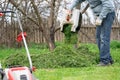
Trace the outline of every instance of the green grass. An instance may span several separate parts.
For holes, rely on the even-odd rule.
[[[18,53],[22,54],[26,54],[26,51],[24,47],[20,48],[0,48],[0,60],[1,60],[8,56],[12,54]],[[43,49],[45,48],[42,49],[38,47],[30,47],[28,48],[31,55],[32,54],[39,54],[44,53],[49,51],[49,49]]]
[[[120,75],[119,77],[120,71],[120,53],[119,55],[120,51],[120,48],[111,48],[111,54],[115,62],[112,66],[104,67],[98,67],[95,65],[94,65],[90,67],[73,68],[69,68],[53,69],[40,69],[36,70],[35,74],[38,79],[43,80],[120,80]],[[99,53],[96,45],[94,44],[79,44],[82,45],[88,46],[90,51],[92,52]]]
[[[103,67],[94,67],[96,66],[92,67],[78,68],[71,68],[55,69],[40,69],[35,72],[36,77],[41,80],[119,80],[120,78],[119,73],[120,75],[120,70],[119,66],[115,66]]]
[[[119,45],[116,46],[119,48],[111,48],[111,54],[115,62],[112,66],[104,67],[98,67],[95,65],[93,65],[89,67],[72,68],[68,68],[52,69],[37,69],[35,73],[34,73],[37,78],[41,80],[120,80],[120,75],[119,77],[120,71],[120,50]],[[0,61],[3,60],[3,59],[11,54],[17,53],[21,53],[26,54],[25,49],[23,48],[18,49],[14,48],[0,48]],[[48,49],[42,48],[40,47],[42,46],[34,46],[36,45],[29,47],[29,50],[31,54],[39,54],[44,53],[49,51]],[[98,53],[98,50],[96,45],[92,44],[80,44],[83,45],[88,46],[90,51],[97,53]]]

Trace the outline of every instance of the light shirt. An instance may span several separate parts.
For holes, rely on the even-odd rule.
[[[114,0],[73,0],[72,4],[70,5],[68,9],[71,10],[76,6],[81,3],[85,1],[89,1],[88,2],[95,15],[99,17],[101,19],[106,18],[107,14],[111,12],[114,12],[115,11],[115,7],[113,1]]]

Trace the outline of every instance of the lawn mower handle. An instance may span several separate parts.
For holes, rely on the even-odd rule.
[[[29,62],[31,71],[32,71],[32,67],[33,69],[32,65],[32,61],[30,55],[30,51],[29,53],[28,47],[26,41],[26,40],[23,33],[24,33],[22,26],[22,23],[21,22],[18,14],[17,11],[15,12],[18,22],[19,26],[22,32],[22,35],[23,41],[26,51]]]

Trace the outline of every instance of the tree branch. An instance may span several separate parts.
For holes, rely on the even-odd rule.
[[[12,0],[9,0],[10,3],[20,11],[23,15],[27,16],[27,18],[37,25],[38,27],[39,25],[35,20],[28,16],[27,15],[22,9],[18,7],[17,3]]]

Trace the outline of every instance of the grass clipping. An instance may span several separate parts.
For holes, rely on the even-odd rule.
[[[65,36],[64,42],[67,44],[77,44],[78,39],[77,34],[77,32],[72,32],[71,30],[72,24],[65,24],[63,28],[63,29],[62,33],[63,32]]]
[[[33,64],[35,66],[38,68],[61,68],[65,67],[63,68],[81,67],[85,67],[90,66],[94,64],[96,64],[96,54],[90,52],[88,48],[85,46],[81,46],[77,49],[73,49],[70,45],[60,45],[62,46],[58,46],[53,52],[49,52],[38,54],[33,54],[31,55]],[[24,54],[12,54],[11,56],[7,57],[4,61],[5,66],[11,66],[16,65],[29,66],[29,61],[28,63],[27,56]]]

